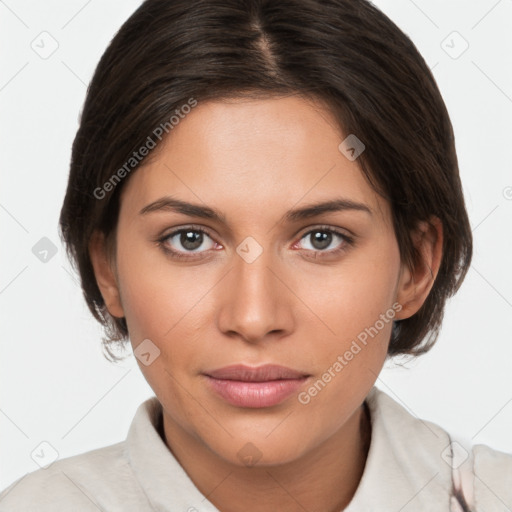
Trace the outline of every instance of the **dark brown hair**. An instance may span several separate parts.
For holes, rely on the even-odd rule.
[[[107,311],[95,278],[87,247],[94,229],[104,233],[112,248],[117,223],[121,189],[132,174],[157,153],[155,149],[139,163],[129,159],[163,126],[172,138],[170,117],[186,104],[240,96],[261,97],[296,94],[322,101],[335,116],[344,135],[355,134],[367,147],[357,160],[372,187],[390,202],[395,232],[402,260],[411,268],[420,260],[410,236],[417,223],[434,215],[442,221],[444,235],[441,267],[429,295],[418,312],[409,318],[394,322],[388,355],[403,354],[419,355],[429,350],[438,337],[446,299],[458,291],[472,260],[472,236],[460,181],[452,124],[432,73],[410,39],[382,12],[367,0],[146,0],[122,26],[101,58],[89,86],[78,131],[74,140],[68,186],[60,217],[61,236],[71,260],[80,275],[84,296],[92,313],[105,327],[104,347],[112,360],[117,359],[109,348],[115,343],[124,346],[128,333],[125,318],[113,318]]]

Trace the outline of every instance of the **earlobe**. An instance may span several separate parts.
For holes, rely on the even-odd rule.
[[[438,217],[432,216],[429,222],[424,221],[420,222],[411,237],[420,257],[412,270],[404,265],[399,280],[397,296],[397,300],[402,306],[402,310],[396,315],[397,319],[409,318],[419,310],[427,298],[431,290],[440,267],[442,258],[443,236],[442,223]]]
[[[125,316],[120,298],[119,287],[116,276],[108,257],[105,242],[105,238],[103,233],[96,231],[92,234],[89,244],[89,253],[95,276],[98,286],[108,311],[114,317],[121,318]]]

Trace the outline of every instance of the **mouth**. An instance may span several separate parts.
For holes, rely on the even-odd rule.
[[[306,373],[282,366],[268,364],[257,367],[253,367],[242,365],[234,365],[210,371],[204,373],[211,391],[230,404],[238,407],[255,408],[271,407],[282,402],[298,391],[299,389],[311,375]]]

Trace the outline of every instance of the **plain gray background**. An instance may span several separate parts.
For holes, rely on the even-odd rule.
[[[139,0],[40,1],[0,0],[1,73],[0,78],[0,173],[0,223],[2,231],[0,287],[1,335],[0,378],[0,431],[1,489],[26,473],[40,468],[30,455],[51,445],[62,458],[123,441],[138,404],[153,394],[132,357],[116,366],[104,360],[100,345],[102,331],[89,312],[58,237],[57,223],[67,181],[70,152],[87,86],[99,58],[119,27],[140,4]],[[459,293],[449,301],[439,342],[428,354],[401,367],[388,363],[375,383],[415,415],[437,423],[454,434],[512,453],[512,271],[512,173],[510,159],[512,108],[512,0],[452,1],[382,0],[374,2],[413,40],[434,73],[454,125],[462,181],[475,241],[473,264]],[[44,236],[56,247],[44,263],[35,254]]]

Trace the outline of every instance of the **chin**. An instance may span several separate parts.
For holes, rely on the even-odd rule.
[[[270,440],[266,437],[266,433],[259,436],[255,436],[251,439],[246,437],[242,438],[237,438],[231,441],[228,446],[210,446],[210,448],[229,463],[240,467],[255,468],[278,466],[290,463],[300,458],[304,455],[304,446],[302,441],[288,437],[286,444],[280,439]]]

